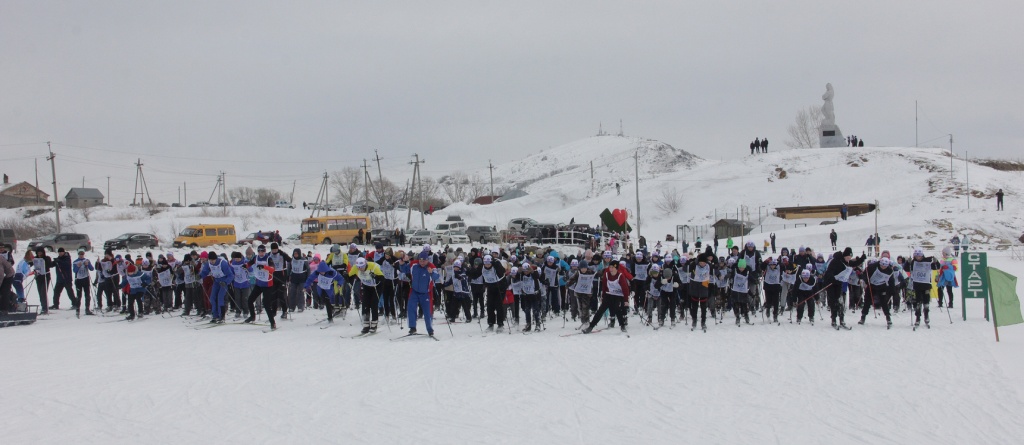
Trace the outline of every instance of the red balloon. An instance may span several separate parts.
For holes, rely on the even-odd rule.
[[[612,213],[613,218],[619,225],[623,225],[626,221],[627,215],[626,211],[622,209],[615,209]]]

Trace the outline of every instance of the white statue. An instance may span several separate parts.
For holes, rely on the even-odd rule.
[[[826,92],[823,94],[822,99],[824,103],[821,110],[823,115],[822,125],[832,126],[835,125],[835,119],[834,108],[832,100],[834,96],[834,91],[831,83],[826,83]]]

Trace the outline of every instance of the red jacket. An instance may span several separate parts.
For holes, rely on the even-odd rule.
[[[627,273],[622,273],[620,265],[620,271],[615,278],[612,278],[609,269],[604,270],[601,282],[601,288],[603,293],[608,294],[609,289],[608,284],[609,281],[614,281],[618,283],[622,290],[623,298],[628,298],[630,293],[630,278],[627,278]]]

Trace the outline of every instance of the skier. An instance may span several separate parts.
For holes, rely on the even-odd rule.
[[[670,326],[675,326],[676,322],[676,307],[678,304],[678,290],[680,287],[679,277],[676,268],[670,266],[668,262],[665,267],[661,269],[662,277],[659,279],[653,277],[651,282],[652,296],[655,289],[660,293],[660,304],[658,307],[658,324],[659,328],[664,326],[666,312],[670,317]],[[680,313],[681,318],[686,316]]]
[[[378,291],[380,283],[384,280],[383,274],[379,266],[373,262],[369,262],[364,258],[357,258],[354,266],[349,273],[350,277],[353,277],[359,281],[359,292],[362,302],[362,319],[363,325],[362,334],[372,333],[376,333],[378,324],[379,314],[379,308],[382,302]],[[410,320],[410,326],[414,326],[414,321]],[[430,330],[428,321],[428,332]]]
[[[831,314],[832,326],[837,329],[840,327],[846,327],[844,319],[845,309],[840,301],[842,292],[842,283],[847,282],[854,269],[864,263],[867,257],[864,255],[857,259],[853,259],[853,253],[852,248],[846,247],[841,255],[835,254],[832,258],[823,274],[824,283],[827,288],[827,301]],[[836,320],[838,316],[839,322],[838,327]]]
[[[383,281],[378,289],[383,300],[385,322],[389,323],[395,319],[396,315],[395,303],[397,284],[397,273],[396,260],[392,248],[389,247],[383,251],[383,255],[379,255],[375,256],[374,260],[379,266],[383,275]]]
[[[250,281],[250,276],[254,275],[252,266],[243,258],[243,254],[239,252],[232,252],[229,264],[233,271],[233,278],[232,287],[229,291],[235,307],[235,319],[245,317],[244,323],[251,323],[255,321],[256,316],[255,301],[265,292],[265,286],[255,287]],[[261,245],[257,247],[261,255],[264,257],[261,264],[266,265],[265,246]],[[260,256],[256,256],[249,261],[257,261]]]
[[[797,309],[797,324],[800,324],[804,313],[804,305],[806,304],[810,323],[813,327],[814,322],[815,302],[808,302],[815,293],[815,289],[818,281],[813,277],[810,270],[805,269],[800,272],[800,278],[797,282],[795,289],[792,290],[795,298]]]
[[[635,258],[629,265],[633,276],[632,281],[632,291],[634,299],[634,314],[636,314],[645,307],[646,296],[649,278],[648,272],[651,265],[650,260],[646,259],[643,250],[637,250],[635,254]]]
[[[959,287],[956,275],[958,268],[958,263],[957,258],[953,256],[951,247],[945,247],[942,252],[943,258],[940,264],[940,271],[937,284],[939,290],[937,302],[939,308],[943,307],[943,298],[942,291],[945,290],[948,296],[948,303],[947,308],[953,309],[953,293],[952,288]]]
[[[932,278],[932,271],[938,268],[938,262],[931,256],[925,257],[922,249],[914,249],[913,257],[909,262],[909,267],[910,279],[915,294],[914,307],[916,320],[914,325],[915,329],[920,325],[922,308],[924,312],[924,318],[926,326],[929,325],[929,303]]]
[[[455,323],[461,308],[466,322],[472,321],[472,316],[470,312],[471,294],[468,278],[463,268],[463,261],[458,259],[453,262],[453,269],[451,275],[444,284],[446,286],[452,286],[454,297],[448,304],[448,319],[449,323]]]
[[[330,302],[334,295],[334,286],[343,281],[342,275],[340,274],[325,261],[318,263],[317,267],[314,272],[310,273],[304,284],[305,289],[312,294],[314,300],[319,301],[326,311],[328,323],[333,323],[334,310]],[[316,288],[311,287],[314,282],[316,283]]]
[[[288,309],[294,313],[296,311],[303,312],[305,307],[305,301],[303,289],[306,280],[310,272],[309,261],[303,255],[300,248],[294,248],[291,260],[290,273],[288,279]]]
[[[541,298],[547,298],[541,296],[542,283],[540,278],[541,274],[537,271],[532,269],[529,263],[524,263],[517,271],[514,267],[512,273],[513,277],[511,286],[519,291],[519,295],[523,312],[525,313],[526,325],[522,332],[530,332],[535,325],[536,331],[544,330],[545,322],[542,315],[542,309]]]
[[[590,265],[587,261],[578,262],[578,271],[567,280],[567,289],[571,289],[572,303],[575,307],[573,310],[574,315],[578,311],[579,317],[582,324],[586,324],[590,322],[591,299],[594,292],[594,280],[597,275]]]
[[[403,265],[403,272],[409,276],[411,281],[410,286],[411,290],[408,302],[409,335],[416,334],[417,308],[422,314],[429,336],[433,336],[432,319],[432,302],[430,297],[434,283],[439,280],[439,276],[430,260],[430,252],[424,251],[417,255],[417,263]],[[500,311],[500,314],[492,314],[491,311],[498,312],[501,302],[500,289],[496,289],[497,306],[488,308],[490,322],[492,315],[498,315],[503,323],[504,317],[504,311]],[[500,265],[492,266],[492,271],[500,272],[503,277],[504,271]],[[485,269],[490,260],[488,256],[485,260]],[[487,295],[490,301],[491,295],[490,288]],[[495,276],[494,282],[500,284]],[[488,275],[485,271],[485,282]]]
[[[208,258],[200,273],[200,278],[204,279],[209,276],[213,279],[213,283],[209,293],[211,312],[211,323],[224,324],[225,296],[228,290],[228,287],[233,280],[233,270],[227,261],[220,259],[215,252],[209,251],[207,254]]]
[[[138,318],[142,318],[143,304],[142,299],[152,281],[151,275],[144,273],[133,264],[128,264],[125,269],[126,274],[120,285],[127,297],[127,306],[129,313],[125,320],[134,320],[136,317],[136,304],[138,307]]]
[[[272,268],[271,273],[272,275],[271,286],[269,290],[270,304],[267,304],[265,297],[264,309],[272,308],[272,312],[281,311],[281,319],[288,319],[287,290],[288,272],[290,265],[290,257],[286,255],[280,250],[278,241],[270,244],[269,264]],[[271,321],[273,316],[270,317]]]
[[[559,285],[563,275],[563,270],[556,262],[556,258],[552,255],[547,255],[545,262],[539,269],[540,276],[542,277],[542,297],[541,306],[544,317],[547,316],[549,309],[556,316],[560,313],[561,307],[561,289]]]
[[[618,261],[612,261],[604,270],[602,276],[601,287],[604,297],[593,319],[587,327],[581,331],[585,334],[591,333],[594,327],[600,320],[605,310],[609,311],[609,317],[616,316],[620,324],[622,333],[627,331],[627,323],[626,314],[628,310],[628,295],[630,291],[630,283],[625,274],[620,273]]]
[[[197,280],[198,270],[198,266],[191,255],[186,254],[176,268],[181,274],[184,287],[183,308],[182,317],[189,315],[193,307],[195,307],[197,315],[201,317],[205,316],[205,308],[201,301],[202,295],[201,283]]]
[[[763,273],[765,300],[764,311],[772,316],[772,322],[777,322],[780,303],[780,297],[782,290],[782,271],[779,267],[778,260],[772,257],[768,261],[768,266]]]
[[[157,313],[169,311],[173,304],[173,271],[162,254],[158,259],[158,263],[154,270],[156,279],[155,284],[159,285],[158,292],[158,305],[159,309]]]
[[[106,301],[107,305],[106,312],[112,311],[115,307],[120,306],[120,295],[117,290],[118,284],[117,263],[113,254],[112,250],[108,249],[104,253],[104,257],[96,260],[99,266],[97,272],[99,283],[97,287],[97,306],[101,305],[102,296],[106,295]]]
[[[78,302],[76,302],[72,286],[74,282],[71,259],[67,251],[63,248],[58,248],[58,256],[55,262],[57,274],[54,288],[53,305],[50,309],[59,309],[59,302],[62,291],[66,291],[69,300],[71,300],[72,310],[79,311]]]
[[[76,299],[81,306],[83,294],[84,292],[85,304],[84,308],[86,315],[95,315],[91,310],[91,294],[90,271],[96,270],[89,259],[86,258],[84,249],[78,249],[78,258],[72,264],[73,272],[75,277]],[[99,294],[96,299],[99,301]]]
[[[686,272],[690,277],[689,293],[690,303],[689,305],[692,322],[691,331],[696,327],[698,305],[701,310],[701,328],[706,331],[706,318],[708,306],[708,301],[711,295],[712,266],[711,262],[714,258],[709,247],[707,252],[698,255],[697,260],[691,263]]]
[[[348,280],[342,280],[340,285],[332,291],[329,302],[335,315],[341,313],[342,310],[350,307],[350,293],[351,289]],[[345,277],[348,275],[350,261],[348,255],[341,252],[341,248],[339,244],[335,244],[330,247],[330,252],[324,262],[336,271],[340,276]]]
[[[731,271],[733,278],[732,282],[730,299],[736,319],[736,325],[740,327],[740,318],[741,314],[746,323],[750,325],[748,307],[750,278],[756,273],[748,262],[746,258],[741,258],[732,266]]]
[[[881,307],[886,319],[887,328],[891,328],[890,300],[892,296],[892,291],[896,282],[896,276],[897,271],[892,265],[890,259],[883,256],[880,260],[868,264],[865,274],[868,281],[868,289],[869,301],[863,307],[860,320],[857,324],[864,325],[869,310],[872,306],[876,308]]]
[[[835,233],[835,229],[832,229],[830,234],[829,236],[831,244],[832,249],[834,252],[837,248],[837,241],[838,237],[836,231]]]

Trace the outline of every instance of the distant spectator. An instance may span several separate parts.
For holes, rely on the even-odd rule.
[[[996,192],[997,202],[997,211],[1001,211],[1004,210],[1003,205],[1004,193],[1002,189],[999,189],[997,193]]]
[[[767,153],[768,151],[768,142],[767,138],[766,138],[761,141],[761,150],[763,153]]]

